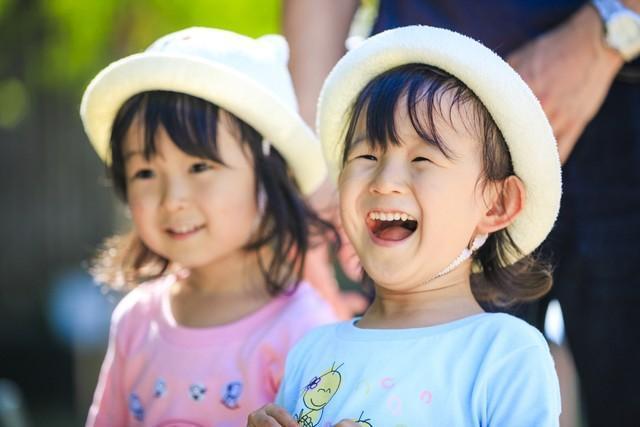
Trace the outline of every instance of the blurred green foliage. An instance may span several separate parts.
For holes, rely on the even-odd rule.
[[[14,127],[23,119],[27,112],[28,108],[28,100],[27,91],[23,83],[19,80],[14,78],[0,80],[0,128],[5,129],[10,129]]]
[[[280,29],[280,0],[0,0],[0,35],[2,54],[0,60],[0,79],[13,78],[19,73],[29,86],[78,94],[99,70],[115,59],[142,50],[161,35],[191,26],[208,26],[222,28],[253,36],[276,32]]]

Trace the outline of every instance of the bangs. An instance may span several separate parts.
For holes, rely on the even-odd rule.
[[[356,137],[359,140],[364,139],[373,148],[386,151],[390,144],[398,146],[402,143],[398,135],[395,112],[399,106],[404,108],[417,135],[426,143],[435,147],[449,159],[454,158],[454,153],[445,143],[438,132],[436,124],[437,119],[442,119],[452,124],[452,111],[470,102],[476,107],[477,98],[462,82],[440,69],[424,64],[406,64],[387,71],[370,81],[360,93],[351,109],[350,118],[345,135],[345,147],[342,158],[343,165]],[[463,121],[466,130],[471,132],[482,127],[482,117],[478,113],[478,108],[472,108],[471,124],[468,119]]]
[[[184,94],[165,91],[154,91],[142,93],[133,97],[124,104],[115,122],[119,124],[118,128],[126,133],[135,118],[139,118],[139,123],[144,129],[143,152],[144,157],[149,160],[157,154],[155,139],[158,129],[162,126],[166,131],[173,143],[182,151],[191,156],[209,159],[218,163],[224,164],[218,152],[216,141],[218,120],[220,113],[220,108],[209,102],[199,98]],[[116,128],[111,141],[124,141],[124,135],[115,135]],[[112,153],[122,152],[122,147],[113,147]]]

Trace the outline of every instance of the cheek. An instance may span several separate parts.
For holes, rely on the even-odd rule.
[[[232,219],[238,222],[252,220],[257,214],[257,205],[255,199],[255,187],[252,179],[241,177],[236,175],[223,179],[217,181],[214,185],[208,184],[199,188],[197,198],[198,200],[203,201],[207,200],[209,206],[210,214],[220,218]]]
[[[480,220],[480,210],[473,193],[472,186],[464,185],[441,189],[432,188],[422,191],[421,204],[424,208],[424,225],[423,230],[428,241],[437,244],[438,252],[447,259],[453,256],[467,244],[475,228]]]
[[[139,189],[134,189],[129,191],[127,199],[127,203],[134,225],[141,230],[150,225],[150,219],[156,211],[157,201],[154,195],[150,192],[146,191],[142,191]]]
[[[129,208],[133,225],[143,240],[147,240],[151,229],[151,211],[143,205],[137,204],[129,204]]]
[[[341,209],[351,210],[355,209],[357,199],[365,187],[365,178],[363,173],[354,167],[346,167],[341,174],[338,183],[338,189]]]

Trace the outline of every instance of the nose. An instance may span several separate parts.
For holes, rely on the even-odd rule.
[[[407,185],[406,186],[407,181],[406,176],[407,172],[399,159],[383,159],[379,164],[376,170],[370,185],[370,192],[376,194],[402,194],[406,191]]]
[[[162,205],[167,209],[171,211],[183,209],[187,206],[189,199],[190,192],[188,184],[183,180],[179,178],[169,177],[164,181],[164,192],[162,201]]]

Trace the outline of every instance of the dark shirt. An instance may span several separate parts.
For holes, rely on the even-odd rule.
[[[585,0],[423,0],[380,0],[379,14],[373,29],[374,34],[390,28],[415,24],[425,24],[450,29],[469,36],[481,42],[501,55],[507,54],[531,39],[563,22],[583,4]]]
[[[380,0],[379,12],[372,31],[372,35],[394,27],[422,24],[450,29],[469,36],[481,42],[504,57],[511,52],[537,36],[555,27],[563,22],[586,2],[581,0],[405,0]],[[640,57],[625,65],[620,76],[629,82],[640,82]]]

